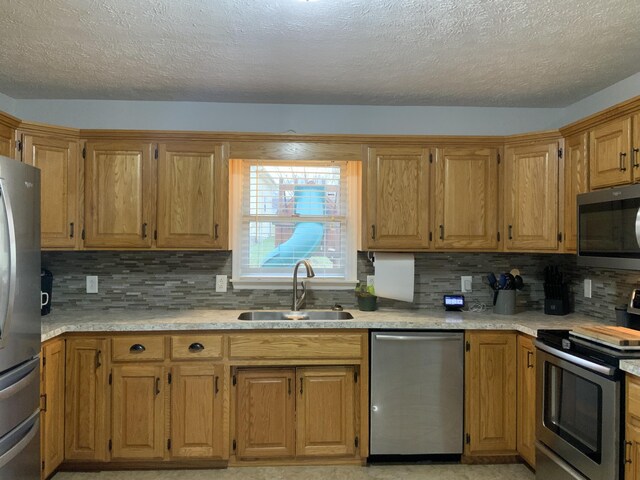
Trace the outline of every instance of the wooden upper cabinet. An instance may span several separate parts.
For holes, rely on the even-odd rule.
[[[465,455],[512,455],[516,453],[516,334],[511,332],[466,332],[466,339],[468,343],[465,371],[465,400],[467,441],[465,447]]]
[[[23,135],[23,161],[40,169],[41,173],[41,242],[42,248],[57,248],[72,249],[76,246],[79,226],[78,221],[78,142],[63,140],[53,138]]]
[[[368,154],[363,171],[363,247],[370,249],[388,249],[405,250],[429,248],[429,152],[427,148],[395,147],[377,147],[368,149]]]
[[[517,448],[518,452],[528,464],[535,468],[535,447],[536,433],[535,429],[536,421],[535,417],[536,413],[536,354],[533,339],[525,335],[518,335],[517,342]]]
[[[640,112],[639,114],[634,115],[632,121],[632,131],[633,139],[632,137],[633,145],[632,143],[631,161],[630,163],[633,169],[634,181],[636,182],[640,181]]]
[[[505,213],[505,249],[515,251],[542,250],[558,250],[558,145],[556,141],[524,146],[506,146],[504,194]]]
[[[0,155],[5,156],[11,158],[15,158],[16,151],[15,150],[15,130],[5,125],[0,124]]]
[[[156,175],[155,163],[152,159],[152,147],[151,143],[125,142],[100,143],[87,142],[86,147],[85,174],[85,247],[111,248],[151,248],[155,222]]]
[[[633,158],[631,146],[632,136],[632,119],[628,117],[623,119],[613,121],[594,128],[589,132],[590,140],[589,156],[590,160],[590,188],[595,189],[631,183],[634,177]]]
[[[577,195],[589,191],[588,178],[588,137],[587,133],[581,133],[566,138],[564,144],[564,235],[563,239],[565,251],[575,252],[577,248]]]
[[[171,456],[175,458],[223,458],[225,454],[223,442],[223,406],[224,384],[223,367],[207,363],[183,365],[172,367],[171,402],[171,437],[172,441]]]
[[[241,459],[260,458],[279,458],[295,456],[295,369],[268,369],[240,369],[237,374],[236,407],[236,421],[237,457]]]
[[[86,338],[67,339],[66,351],[65,447],[65,460],[103,461],[107,460],[108,434],[107,410],[108,389],[106,360],[108,344],[107,340]]]
[[[434,201],[435,205],[435,249],[498,249],[498,149],[448,147],[436,149]]]
[[[113,367],[112,429],[113,444],[112,459],[159,459],[164,457],[165,435],[164,423],[165,419],[165,388],[166,384],[163,366],[130,364]]]
[[[296,374],[298,382],[296,388],[298,397],[297,405],[296,454],[300,456],[352,456],[355,452],[355,430],[354,367],[311,367],[297,369]]]
[[[159,143],[158,176],[158,230],[157,247],[162,248],[228,248],[228,169],[227,148],[220,144],[192,142],[188,143]]]
[[[42,476],[46,478],[57,469],[64,459],[64,433],[65,411],[65,340],[59,339],[43,346],[42,390],[41,394],[44,398],[41,417],[41,448]]]

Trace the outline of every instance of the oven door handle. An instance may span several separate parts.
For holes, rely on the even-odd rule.
[[[635,228],[636,240],[639,248],[640,246],[640,209],[639,207],[636,216]]]
[[[616,368],[603,365],[596,363],[549,346],[538,341],[536,341],[536,347],[539,349],[573,364],[577,365],[593,372],[611,377],[615,375]]]

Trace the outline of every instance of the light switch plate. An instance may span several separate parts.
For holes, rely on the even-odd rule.
[[[86,276],[86,293],[91,294],[97,294],[99,290],[98,289],[98,276]]]
[[[220,293],[224,293],[227,292],[227,275],[216,275],[216,292]]]
[[[472,281],[473,277],[471,276],[461,276],[461,292],[465,293],[472,292]]]
[[[584,282],[584,297],[587,298],[591,298],[592,296],[592,283],[591,279],[585,279]]]

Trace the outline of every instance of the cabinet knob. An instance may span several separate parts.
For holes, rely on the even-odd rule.
[[[192,343],[188,348],[189,351],[193,353],[199,352],[204,350],[204,346],[200,343],[199,343],[195,342],[197,343]]]
[[[144,345],[140,344],[134,344],[129,348],[130,353],[143,353],[146,349]]]

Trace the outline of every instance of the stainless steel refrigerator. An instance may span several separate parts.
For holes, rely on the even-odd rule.
[[[40,463],[39,384],[39,358],[41,329],[40,308],[40,173],[37,169],[17,161],[0,156],[0,480],[39,480]]]

